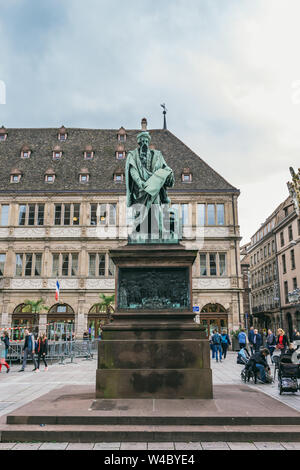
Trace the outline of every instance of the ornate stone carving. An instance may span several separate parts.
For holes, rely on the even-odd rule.
[[[16,227],[14,230],[14,236],[17,238],[41,238],[45,237],[45,228],[35,228],[25,227],[19,228],[21,227]]]
[[[11,280],[11,283],[10,288],[13,289],[42,289],[43,287],[43,283],[42,279],[23,279],[25,278],[16,279],[16,278]]]
[[[230,284],[230,279],[228,278],[218,278],[214,279],[210,278],[209,279],[199,278],[194,278],[193,281],[193,289],[227,289],[231,287]]]
[[[86,282],[86,289],[91,289],[110,290],[114,290],[115,288],[115,279],[113,278],[110,279],[106,278],[96,278],[92,279],[87,279]]]
[[[78,238],[78,240],[81,236],[81,227],[55,227],[50,229],[50,237],[63,237]]]

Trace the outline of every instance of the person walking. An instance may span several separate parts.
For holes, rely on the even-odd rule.
[[[38,355],[37,367],[35,372],[40,372],[39,368],[40,366],[40,360],[42,359],[44,363],[46,372],[48,370],[48,366],[46,360],[46,356],[48,352],[48,342],[47,337],[45,333],[43,333],[43,334],[39,336],[37,343],[37,351],[36,351]]]
[[[244,329],[241,329],[240,333],[238,335],[239,348],[241,349],[246,348],[246,334]]]
[[[284,354],[286,350],[289,345],[288,337],[287,336],[282,328],[279,328],[277,331],[277,335],[276,345],[276,349],[279,349],[281,352],[281,354]]]
[[[37,367],[34,355],[35,355],[35,342],[34,335],[27,329],[25,329],[25,340],[23,348],[23,359],[22,368],[18,371],[20,372],[24,372],[25,370],[26,365],[28,356],[30,355],[32,359],[34,366],[33,372],[34,371],[38,368]]]
[[[212,342],[216,360],[216,362],[222,362],[222,353],[221,340],[221,336],[216,329],[215,331],[214,329],[212,337]],[[219,354],[219,361],[218,358],[218,352]]]
[[[10,342],[9,338],[9,334],[8,334],[7,330],[4,330],[3,335],[1,337],[1,342],[2,340],[5,346],[5,360],[7,359],[8,351]]]
[[[7,374],[10,370],[10,368],[7,362],[6,361],[6,346],[4,342],[1,337],[0,346],[0,373],[3,365],[5,366],[7,370],[6,369]]]
[[[250,346],[251,354],[255,353],[254,352],[253,342],[254,334],[254,328],[255,327],[251,326],[248,334],[248,339]]]
[[[227,352],[229,345],[231,345],[230,337],[229,336],[226,330],[223,330],[221,336],[221,340],[222,354],[224,359],[226,359]]]
[[[262,346],[262,337],[260,333],[259,333],[257,329],[254,329],[253,342],[253,348],[255,353],[259,351],[261,346]]]
[[[276,337],[274,333],[273,333],[271,329],[270,330],[269,328],[268,333],[266,340],[266,344],[267,348],[269,351],[271,359],[272,364],[273,362],[273,354],[276,347]]]

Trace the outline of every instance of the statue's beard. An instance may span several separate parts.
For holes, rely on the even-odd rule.
[[[148,145],[145,143],[144,143],[141,148],[141,153],[143,154],[147,154],[148,149]]]

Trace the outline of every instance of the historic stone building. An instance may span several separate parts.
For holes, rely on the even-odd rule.
[[[300,221],[292,198],[288,197],[285,201],[280,204],[261,226],[251,239],[251,243],[247,250],[250,261],[252,312],[255,326],[259,328],[271,328],[275,330],[280,326],[291,335],[294,328],[300,328],[300,300],[295,303],[289,301],[289,294],[298,288],[300,276],[299,272],[300,268]]]
[[[278,216],[278,223],[274,230],[276,238],[280,289],[281,295],[280,295],[282,318],[282,324],[284,329],[291,338],[295,327],[300,332],[300,294],[294,302],[288,295],[299,288],[300,274],[300,217],[298,216],[292,199],[288,198],[280,209]]]
[[[1,326],[15,328],[36,325],[40,331],[47,329],[50,338],[69,337],[72,333],[80,338],[85,328],[90,328],[91,336],[96,336],[103,314],[96,305],[99,301],[99,293],[112,294],[115,287],[114,266],[109,257],[109,250],[127,243],[127,230],[128,218],[126,209],[124,171],[127,151],[137,147],[136,137],[140,130],[127,130],[122,127],[118,130],[82,129],[8,129],[1,127],[0,132],[0,263],[1,285]],[[243,321],[242,283],[239,246],[240,240],[237,201],[239,192],[168,130],[150,130],[153,146],[162,151],[167,163],[174,171],[176,182],[174,187],[168,191],[172,203],[179,211],[183,226],[183,245],[197,248],[199,252],[193,267],[193,303],[200,308],[202,322],[207,325],[208,331],[215,327],[238,328]],[[25,299],[37,300],[41,298],[49,308],[37,314],[24,308]],[[55,301],[56,279],[61,285],[59,302]],[[15,338],[22,337],[22,330],[12,330]],[[147,121],[142,119],[142,128],[147,129]]]
[[[278,222],[278,216],[282,204],[275,209],[275,210],[265,221],[251,238],[251,243],[247,251],[250,258],[251,294],[252,314],[254,326],[258,328],[277,328],[281,324],[280,315],[280,294],[276,250],[276,238],[274,230]]]

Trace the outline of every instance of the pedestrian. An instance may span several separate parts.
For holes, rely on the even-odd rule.
[[[215,357],[215,350],[213,346],[213,342],[212,339],[214,332],[210,335],[209,340],[210,349],[212,353],[212,359],[216,358]]]
[[[281,354],[284,354],[286,350],[286,349],[289,345],[288,337],[287,336],[282,328],[279,328],[277,331],[278,337],[277,335],[276,345],[276,349],[279,349],[281,352]]]
[[[48,342],[47,337],[45,333],[44,333],[39,336],[37,343],[37,349],[36,351],[38,355],[37,367],[35,372],[39,372],[40,362],[41,358],[43,360],[45,367],[44,371],[48,371],[48,366],[46,360],[46,356],[48,352]]]
[[[9,338],[9,335],[7,331],[8,330],[4,330],[2,337],[1,335],[1,340],[2,340],[5,346],[5,359],[7,359],[8,351],[10,342]]]
[[[221,336],[216,329],[215,331],[214,329],[212,337],[212,341],[216,362],[222,362],[222,353],[221,340]],[[218,352],[219,354],[219,361],[218,358]]]
[[[4,341],[2,339],[0,342],[0,373],[3,365],[5,366],[7,370],[6,369],[7,374],[10,370],[10,368],[7,362],[6,361],[6,346]]]
[[[251,326],[248,334],[248,339],[250,346],[251,354],[255,353],[254,352],[253,344],[254,332],[254,328],[255,327]]]
[[[223,330],[221,336],[221,343],[223,358],[225,359],[226,357],[228,348],[231,343],[230,338],[226,330]]]
[[[263,383],[270,383],[267,379],[267,372],[270,373],[270,368],[268,364],[266,359],[269,354],[269,350],[265,348],[260,351],[255,352],[250,358],[247,364],[247,368],[253,368],[259,371],[260,375],[260,378]]]
[[[259,351],[261,346],[262,346],[262,337],[260,333],[259,333],[257,329],[254,329],[253,342],[253,348],[255,353]]]
[[[25,340],[23,348],[23,359],[22,368],[18,371],[20,372],[24,372],[25,370],[26,365],[28,356],[30,355],[32,359],[34,366],[33,372],[34,371],[38,368],[37,367],[34,355],[35,355],[35,340],[34,336],[30,331],[29,329],[25,329]]]
[[[242,349],[246,348],[246,334],[244,329],[241,329],[240,333],[238,335],[239,348]]]
[[[266,340],[266,344],[267,348],[269,351],[271,359],[272,364],[273,362],[273,354],[276,347],[276,337],[274,333],[273,333],[271,329],[270,330],[269,328],[268,333]]]

